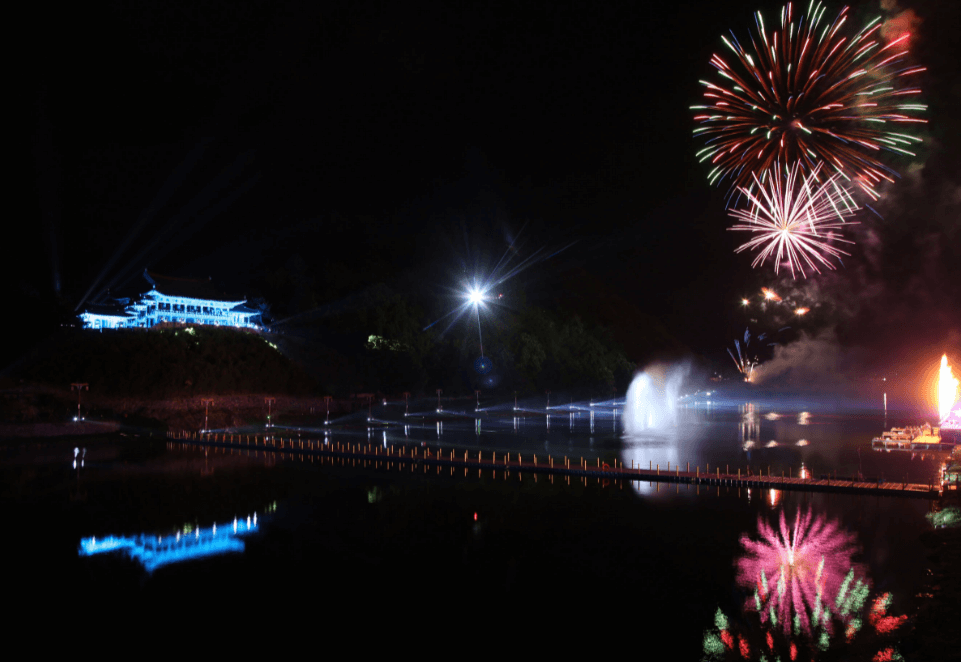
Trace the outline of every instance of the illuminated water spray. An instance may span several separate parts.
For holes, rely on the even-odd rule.
[[[959,380],[953,376],[951,367],[948,364],[946,355],[942,355],[939,374],[938,389],[939,420],[944,420],[951,411],[952,407],[957,400],[959,387]]]
[[[624,432],[629,435],[640,434],[647,430],[673,427],[676,421],[676,405],[682,383],[689,370],[686,366],[670,366],[656,365],[650,367],[642,373],[635,376],[627,392],[623,417]]]

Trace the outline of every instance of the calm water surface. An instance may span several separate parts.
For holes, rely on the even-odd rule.
[[[413,619],[413,604],[424,619],[478,609],[522,619],[530,625],[557,625],[572,617],[579,627],[656,634],[670,642],[676,659],[702,659],[706,635],[724,643],[715,619],[721,610],[732,645],[761,650],[770,631],[781,648],[817,637],[817,628],[800,622],[786,632],[749,609],[765,560],[756,550],[767,549],[772,558],[787,548],[776,532],[782,515],[798,556],[785,590],[812,622],[810,602],[819,587],[833,604],[848,573],[848,591],[861,580],[865,601],[833,626],[831,648],[857,617],[860,626],[851,645],[869,653],[899,642],[900,636],[870,627],[870,606],[886,593],[885,616],[912,615],[925,589],[926,552],[919,540],[932,504],[926,500],[638,484],[603,484],[497,473],[359,469],[301,456],[259,455],[182,446],[159,439],[112,437],[6,443],[0,468],[20,582],[33,594],[89,601],[110,599],[134,606],[172,604],[194,594],[217,606],[284,604],[295,596],[316,596],[312,608],[339,614],[389,613]],[[693,407],[682,411],[676,430],[625,440],[612,417],[586,411],[561,411],[548,421],[543,414],[488,411],[477,424],[471,409],[393,418],[392,425],[366,427],[366,415],[333,422],[329,439],[504,452],[531,452],[647,465],[752,467],[752,471],[878,476],[928,482],[937,472],[935,459],[870,452],[870,437],[902,420],[894,416],[778,410],[747,404],[728,408]],[[274,430],[277,434],[305,436],[323,428],[320,419]],[[780,608],[773,580],[763,609]]]

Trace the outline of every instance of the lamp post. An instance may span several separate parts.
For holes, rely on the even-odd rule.
[[[204,427],[202,431],[205,434],[208,430],[208,422],[209,406],[215,403],[212,399],[202,398],[201,402],[205,407],[205,420]]]
[[[479,398],[480,390],[475,390],[476,402],[475,411],[479,411]]]
[[[480,320],[480,308],[486,297],[486,293],[475,286],[470,288],[468,291],[467,296],[469,303],[473,305],[476,316],[478,328],[479,343],[481,358],[484,359],[483,343]]]
[[[441,399],[442,389],[437,389],[436,391],[438,399],[437,412],[443,411],[442,410]]]
[[[403,392],[403,393],[405,400],[405,417],[409,416],[409,400],[410,392]]]
[[[75,390],[78,392],[78,396],[77,415],[74,420],[77,421],[83,420],[81,416],[81,392],[84,390],[89,390],[88,383],[71,383],[71,390]]]
[[[329,425],[330,402],[333,396],[324,396],[324,399],[326,407],[326,414],[325,425]]]
[[[518,408],[517,399],[517,391],[514,391],[514,400],[515,400],[514,404],[514,408],[515,412]]]
[[[545,392],[547,397],[547,408],[549,411],[550,405],[550,395],[551,391],[550,390],[546,390]]]
[[[272,405],[275,401],[275,398],[271,397],[265,397],[265,402],[268,406],[267,425],[265,426],[269,428],[272,427],[271,416],[271,409]]]

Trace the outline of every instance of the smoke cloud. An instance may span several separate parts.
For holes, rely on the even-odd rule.
[[[796,388],[815,386],[822,387],[826,384],[842,384],[849,381],[845,361],[846,356],[832,330],[825,330],[813,336],[802,334],[798,340],[787,345],[776,347],[772,359],[755,368],[754,382],[766,386],[782,386]]]

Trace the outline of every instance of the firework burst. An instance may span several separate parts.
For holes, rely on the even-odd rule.
[[[705,81],[705,105],[696,106],[697,135],[706,139],[707,145],[698,152],[699,160],[711,163],[709,181],[731,180],[732,191],[752,187],[752,175],[771,168],[774,163],[801,163],[807,171],[824,162],[877,200],[876,186],[883,180],[892,181],[893,172],[879,160],[883,150],[913,156],[910,147],[922,139],[905,132],[905,127],[926,121],[911,115],[927,108],[914,99],[921,91],[909,84],[914,76],[925,69],[907,64],[909,32],[894,36],[886,43],[882,42],[880,17],[853,34],[847,27],[850,18],[846,6],[831,23],[824,19],[825,7],[812,1],[806,14],[796,15],[791,2],[782,8],[779,28],[768,29],[760,12],[756,14],[756,36],[751,36],[748,50],[734,36],[721,38],[735,56],[732,64],[716,53],[710,60],[724,81],[717,84]]]
[[[836,242],[851,244],[855,242],[841,238],[839,232],[846,224],[844,219],[856,213],[859,209],[844,187],[840,185],[837,173],[819,182],[820,164],[802,178],[799,165],[795,164],[791,169],[784,169],[777,165],[762,175],[763,179],[754,178],[757,191],[741,188],[750,205],[748,209],[733,209],[728,214],[739,221],[729,230],[750,232],[756,236],[736,249],[738,253],[747,250],[760,250],[752,262],[753,267],[763,264],[769,257],[774,259],[775,274],[779,272],[782,262],[786,262],[794,278],[807,276],[808,271],[820,273],[820,268],[835,269],[832,258],[851,255],[836,246]]]

